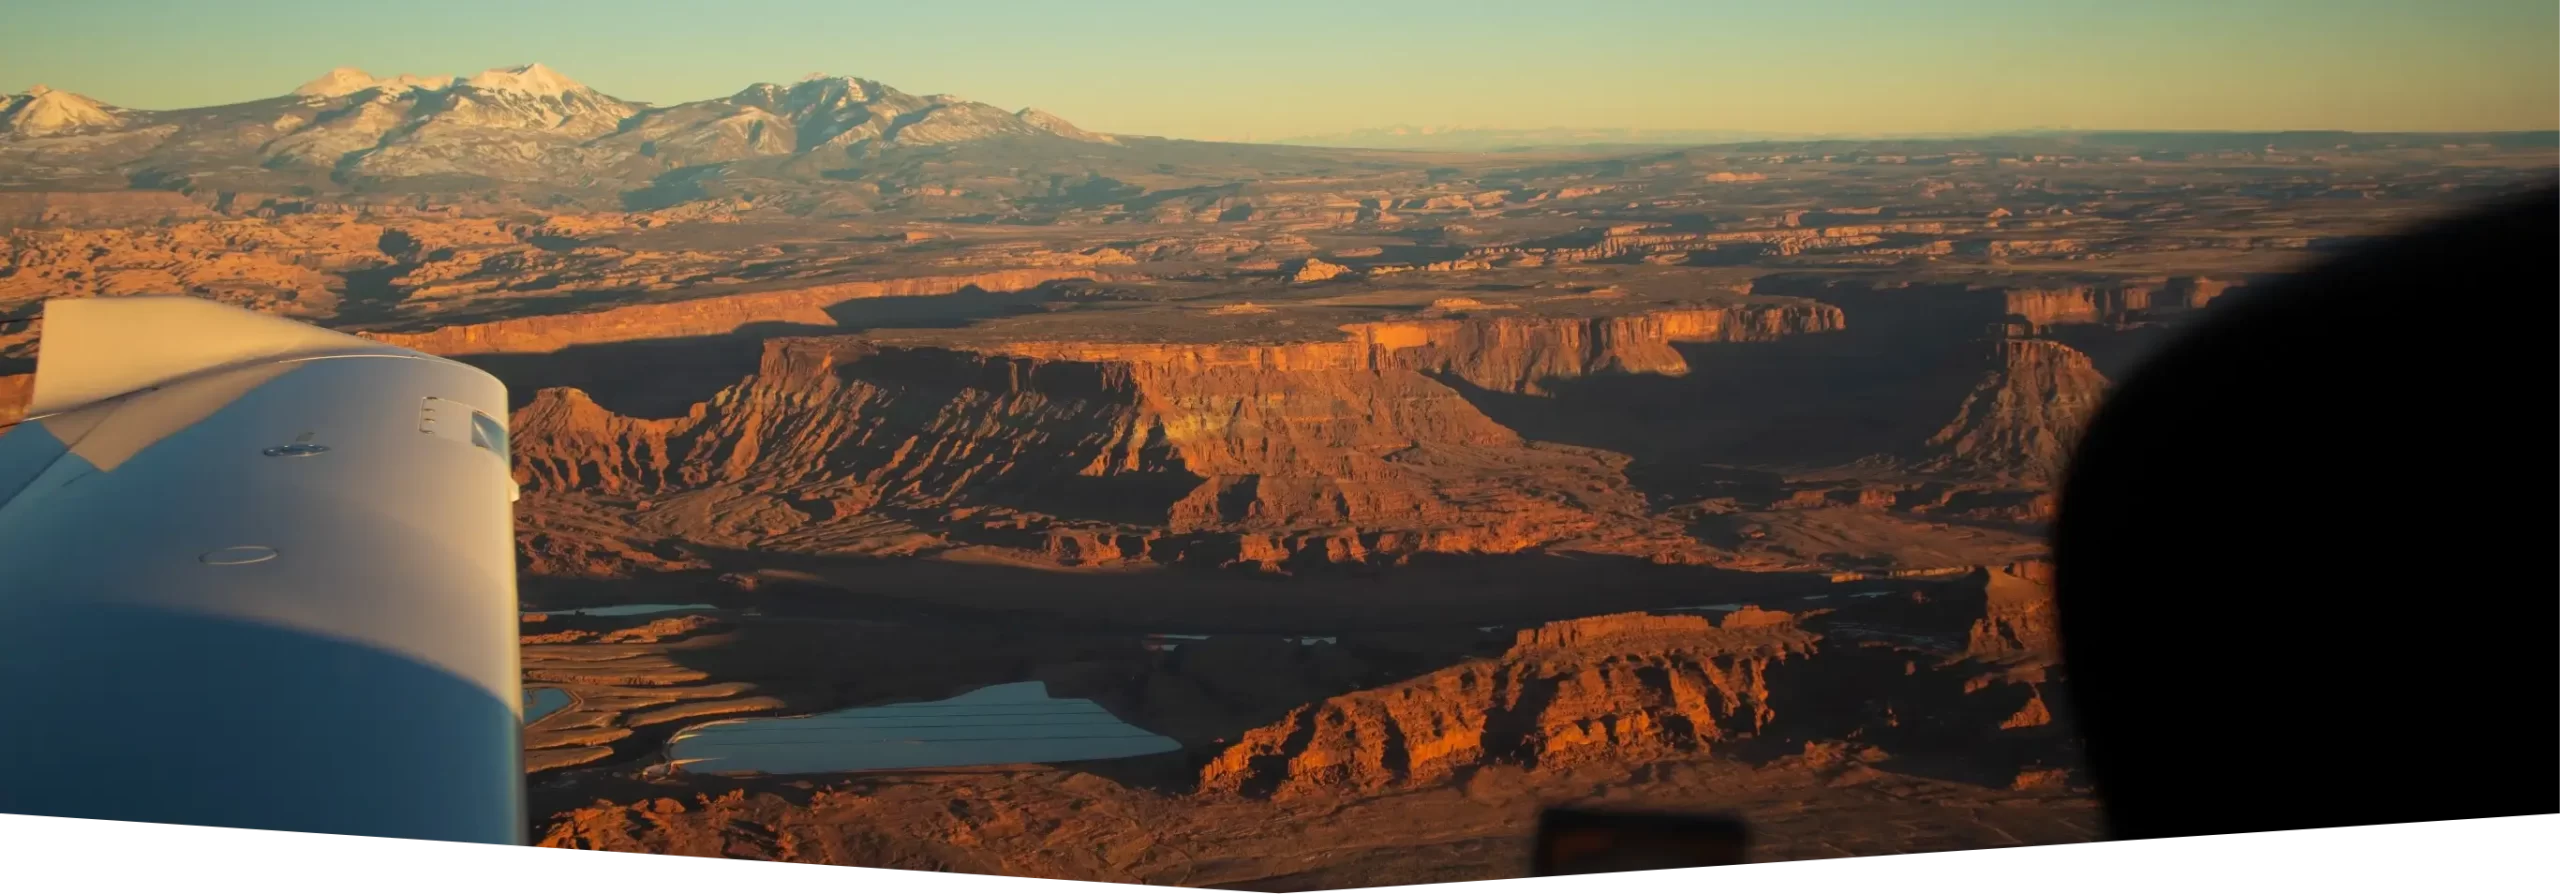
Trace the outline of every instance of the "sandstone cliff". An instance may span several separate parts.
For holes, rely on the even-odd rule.
[[[1968,653],[1993,658],[2029,655],[2051,658],[2059,654],[2060,640],[2052,595],[2053,569],[2049,562],[2031,561],[1986,571],[1986,606],[1983,618],[1974,624],[1968,635]]]
[[[1394,686],[1353,693],[1297,709],[1276,724],[1249,731],[1200,771],[1203,792],[1280,797],[1343,790],[1376,791],[1445,780],[1463,768],[1498,763],[1548,768],[1595,760],[1629,763],[1707,749],[1719,742],[1757,731],[1774,717],[1766,674],[1772,664],[1810,655],[1814,640],[1786,613],[1749,611],[1732,613],[1720,625],[1698,617],[1628,614],[1561,622],[1521,633],[1514,647],[1498,658],[1470,662]]]
[[[1964,399],[1954,418],[1929,439],[1923,468],[2004,476],[2034,485],[2059,481],[2081,434],[2110,384],[2084,354],[2058,342],[2036,339],[2002,339],[1987,346],[1990,369]]]
[[[1542,394],[1547,380],[1580,378],[1610,373],[1684,375],[1689,369],[1673,343],[1750,342],[1840,330],[1845,323],[1839,309],[1826,305],[1806,302],[1655,311],[1637,315],[1570,320],[1509,317],[1416,323],[1384,323],[1355,327],[1355,336],[1370,345],[1378,364],[1457,376],[1478,387],[1507,393]]]
[[[1173,560],[1191,546],[1158,535],[1209,535],[1207,558],[1276,564],[1302,552],[1348,558],[1431,550],[1510,551],[1600,528],[1603,512],[1640,513],[1637,497],[1607,492],[1615,468],[1605,455],[1528,444],[1434,381],[1411,372],[1309,367],[1288,348],[1190,348],[1095,359],[881,346],[843,337],[770,341],[758,373],[676,419],[644,420],[615,416],[575,390],[547,389],[515,415],[516,453],[529,490],[649,497],[656,505],[641,517],[685,539],[746,545],[792,533],[818,537],[829,523],[856,523],[859,515],[1000,506],[1018,514],[1138,524],[1138,544],[1110,535],[1050,542],[1082,560],[1137,553]]]
[[[2235,285],[2235,281],[2205,277],[2135,278],[2110,284],[2012,288],[2002,291],[2006,312],[2037,326],[2112,323],[2143,315],[2201,309]]]
[[[1559,622],[1519,631],[1509,650],[1392,684],[1296,707],[1279,721],[1249,730],[1201,766],[1198,786],[1203,794],[1283,798],[1351,792],[1369,794],[1460,780],[1472,769],[1503,765],[1537,772],[1583,766],[1633,767],[1670,757],[1726,751],[1762,761],[1771,755],[1873,747],[1920,762],[1956,766],[2006,786],[2018,772],[2066,761],[2074,745],[2061,693],[2048,564],[2024,562],[1947,581],[1888,585],[1820,611],[1793,613],[1744,606],[1714,620],[1692,615],[1619,614]]]
[[[756,374],[671,419],[618,417],[575,389],[546,389],[514,418],[520,473],[532,493],[582,492],[653,500],[646,518],[667,536],[744,545],[851,521],[866,513],[941,513],[962,507],[1003,508],[1005,534],[962,526],[956,535],[1045,550],[1062,561],[1205,560],[1277,567],[1294,562],[1360,562],[1424,552],[1509,552],[1570,542],[1591,550],[1674,555],[1693,545],[1673,524],[1652,519],[1615,453],[1526,441],[1426,372],[1471,376],[1507,390],[1530,390],[1551,377],[1678,369],[1669,341],[1769,338],[1837,323],[1814,306],[1671,311],[1611,320],[1502,319],[1354,326],[1344,341],[1272,345],[1025,343],[963,349],[820,337],[769,340]]]
[[[801,488],[828,486],[838,504],[856,512],[882,499],[938,506],[971,492],[1043,475],[1147,466],[1131,385],[1124,369],[934,349],[885,348],[850,339],[798,338],[769,341],[758,373],[677,419],[639,420],[612,414],[575,389],[546,389],[514,417],[518,464],[533,488],[622,494],[656,492],[695,486],[757,482]]]

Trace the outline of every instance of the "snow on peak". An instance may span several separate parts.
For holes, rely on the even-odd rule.
[[[26,94],[0,101],[0,132],[30,135],[46,135],[88,128],[112,126],[118,122],[119,115],[109,107],[82,95],[55,90],[40,84],[29,88]]]
[[[466,78],[461,82],[479,90],[511,92],[547,97],[554,97],[587,90],[583,85],[539,63],[510,68],[494,68]]]
[[[333,98],[347,96],[376,88],[397,93],[409,90],[441,90],[452,84],[455,79],[450,75],[422,77],[405,73],[391,78],[377,78],[360,69],[352,67],[339,67],[296,89],[294,95],[313,98]]]
[[[1055,135],[1085,141],[1118,144],[1117,140],[1108,136],[1085,131],[1059,116],[1041,109],[1026,107],[1014,113],[1015,117],[1027,125]]]
[[[446,89],[454,83],[456,78],[450,75],[418,76],[404,73],[396,77],[380,81],[378,86],[389,88],[404,88],[434,91]]]
[[[792,94],[804,101],[813,96],[827,102],[842,101],[856,103],[866,103],[876,98],[865,82],[858,78],[820,75],[802,80],[793,86]]]
[[[309,97],[335,97],[348,95],[372,88],[379,82],[373,77],[359,68],[341,66],[293,90],[294,95]]]

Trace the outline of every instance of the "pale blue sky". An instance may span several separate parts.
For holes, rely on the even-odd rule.
[[[16,0],[0,28],[0,90],[41,82],[133,108],[174,108],[276,96],[338,64],[385,74],[462,73],[538,60],[613,96],[662,104],[725,95],[757,80],[787,82],[811,71],[864,76],[916,93],[949,92],[1011,108],[1038,105],[1095,130],[1220,139],[1271,138],[1401,124],[1491,127],[1636,127],[1830,132],[1963,131],[2037,127],[2199,129],[2333,128],[2367,130],[2548,129],[2560,126],[2560,15],[2553,0],[1792,0],[1475,0],[1295,0],[1261,3],[1158,0],[819,2],[807,0],[360,3],[278,0],[194,3],[163,0]]]

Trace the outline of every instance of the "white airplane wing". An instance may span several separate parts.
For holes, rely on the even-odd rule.
[[[467,365],[252,311],[186,298],[59,299],[48,303],[28,419],[0,431],[0,812],[496,843],[524,843],[520,676],[505,387]]]

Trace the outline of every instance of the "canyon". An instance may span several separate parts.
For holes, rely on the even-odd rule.
[[[2536,134],[2414,141],[2359,134],[2309,149],[2255,136],[2104,135],[1462,153],[1203,143],[1087,131],[1058,117],[831,76],[659,108],[610,97],[539,65],[454,77],[331,72],[281,97],[211,110],[132,111],[53,89],[11,95],[0,112],[0,427],[16,423],[31,389],[44,299],[189,293],[476,364],[507,383],[517,506],[524,684],[549,700],[524,731],[533,840],[551,846],[1276,891],[1518,876],[1538,808],[1572,803],[1730,812],[1753,823],[1756,860],[1803,859],[2096,840],[2096,793],[2080,770],[2044,535],[2078,438],[2112,389],[2195,321],[2358,241],[2548,175],[2554,147]],[[689,772],[669,743],[698,724],[921,703],[1031,682],[1180,747],[1112,760],[806,774]]]

